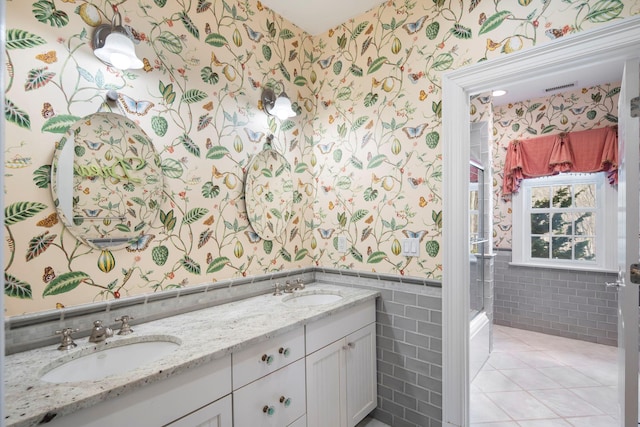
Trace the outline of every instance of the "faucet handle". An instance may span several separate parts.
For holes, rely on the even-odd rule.
[[[62,335],[62,339],[60,344],[57,349],[62,351],[63,350],[69,350],[76,347],[77,345],[73,340],[71,334],[79,331],[79,329],[67,328],[63,328],[65,329],[55,331],[55,335]]]
[[[134,319],[134,318],[128,315],[124,315],[120,317],[115,319],[115,321],[119,321],[122,322],[121,328],[120,329],[118,333],[118,335],[127,335],[132,333],[133,331],[129,324],[129,321]]]
[[[280,286],[281,286],[279,282],[276,282],[274,286],[274,291],[273,296],[278,296],[282,295],[281,289]]]

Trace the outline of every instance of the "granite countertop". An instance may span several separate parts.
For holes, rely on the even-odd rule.
[[[62,416],[99,403],[105,400],[188,370],[319,319],[347,309],[377,296],[378,292],[362,289],[319,284],[308,286],[302,293],[322,293],[326,291],[340,294],[343,298],[337,302],[323,305],[298,307],[281,302],[291,293],[280,296],[263,295],[134,326],[134,333],[126,336],[115,335],[104,342],[96,344],[88,342],[87,337],[76,340],[78,347],[67,352],[57,350],[55,345],[10,355],[5,358],[5,422],[7,427],[24,427],[37,425],[52,415]],[[163,338],[181,343],[176,349],[159,360],[130,371],[98,380],[56,384],[44,382],[39,377],[61,358],[71,359],[99,348],[113,347],[124,341],[130,342],[156,340]]]

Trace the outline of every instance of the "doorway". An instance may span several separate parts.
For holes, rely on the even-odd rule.
[[[454,195],[463,193],[468,179],[469,139],[470,128],[468,124],[469,96],[508,84],[525,85],[535,79],[546,76],[556,76],[567,71],[569,63],[572,73],[584,72],[598,64],[609,67],[618,66],[623,60],[637,56],[640,43],[640,18],[629,18],[615,24],[575,35],[547,44],[454,71],[443,75],[443,215],[443,240],[447,242],[443,247],[443,426],[469,426],[469,311],[469,296],[463,287],[469,282],[469,268],[458,268],[466,263],[466,255],[455,249],[467,244],[469,231],[466,219],[469,209],[469,201]]]

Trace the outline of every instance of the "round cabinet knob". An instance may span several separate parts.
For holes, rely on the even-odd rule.
[[[279,400],[285,407],[289,407],[291,403],[291,398],[285,398],[285,396],[281,396]]]
[[[269,365],[274,362],[274,357],[271,355],[263,354],[261,358],[262,361]]]
[[[290,350],[289,348],[284,348],[282,347],[278,350],[279,354],[280,354],[284,356],[284,357],[288,357],[289,356],[291,351]]]
[[[273,406],[265,405],[262,410],[266,415],[271,416],[275,414],[275,409]]]

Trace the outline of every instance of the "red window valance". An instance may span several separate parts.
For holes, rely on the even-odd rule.
[[[508,147],[505,164],[503,186],[503,195],[509,195],[517,192],[522,179],[553,175],[562,172],[578,172],[587,173],[604,171],[608,173],[608,178],[611,184],[617,184],[618,149],[617,126],[612,126],[598,129],[572,132],[539,137],[525,140],[512,140]]]

